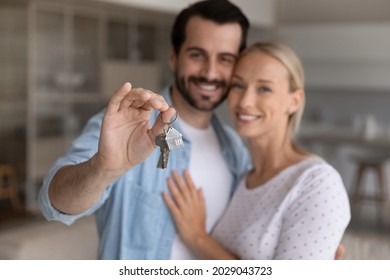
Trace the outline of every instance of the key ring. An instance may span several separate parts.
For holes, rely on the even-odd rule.
[[[174,117],[173,121],[166,123],[163,121],[162,116],[163,115],[160,115],[161,119],[163,122],[163,124],[169,126],[169,127],[173,125],[173,123],[175,123],[178,118],[179,114],[177,110],[174,106],[170,106],[170,107],[175,109],[175,119]]]

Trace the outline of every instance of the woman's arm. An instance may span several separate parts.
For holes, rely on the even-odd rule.
[[[204,196],[203,197],[202,189],[197,189],[194,184],[188,171],[184,171],[184,179],[177,172],[173,172],[172,178],[167,179],[168,186],[172,196],[172,198],[165,192],[163,193],[163,197],[171,213],[176,225],[177,230],[183,242],[201,259],[237,259],[237,257],[232,254],[223,247],[219,242],[206,232],[205,223],[206,216]]]

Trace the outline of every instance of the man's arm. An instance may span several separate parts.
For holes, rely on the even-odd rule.
[[[155,149],[155,137],[164,130],[164,122],[168,122],[175,112],[166,102],[162,96],[141,88],[132,89],[130,84],[126,83],[112,96],[108,104],[107,109],[103,117],[97,153],[90,159],[80,164],[65,166],[58,170],[51,181],[49,191],[49,197],[52,204],[57,210],[67,214],[79,214],[93,206],[98,200],[108,185],[136,165],[144,161]],[[152,128],[149,128],[152,109],[159,110],[160,114]]]
[[[90,160],[76,165],[71,165],[65,166],[58,170],[51,182],[49,190],[49,194],[50,200],[54,208],[66,214],[78,214],[84,212],[95,204],[99,199],[106,187],[117,178],[114,173],[106,172],[103,170],[99,170],[99,166],[96,162],[96,154]]]

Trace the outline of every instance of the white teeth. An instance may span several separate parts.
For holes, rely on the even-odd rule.
[[[251,121],[256,119],[258,118],[257,116],[245,115],[238,115],[238,118],[241,120],[247,121]]]
[[[217,86],[215,85],[207,85],[203,84],[199,86],[204,90],[210,90],[208,91],[216,90],[217,88]]]

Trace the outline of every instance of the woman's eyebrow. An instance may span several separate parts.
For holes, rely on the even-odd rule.
[[[265,79],[257,79],[256,81],[262,83],[266,83],[271,84],[275,83],[271,80]]]

